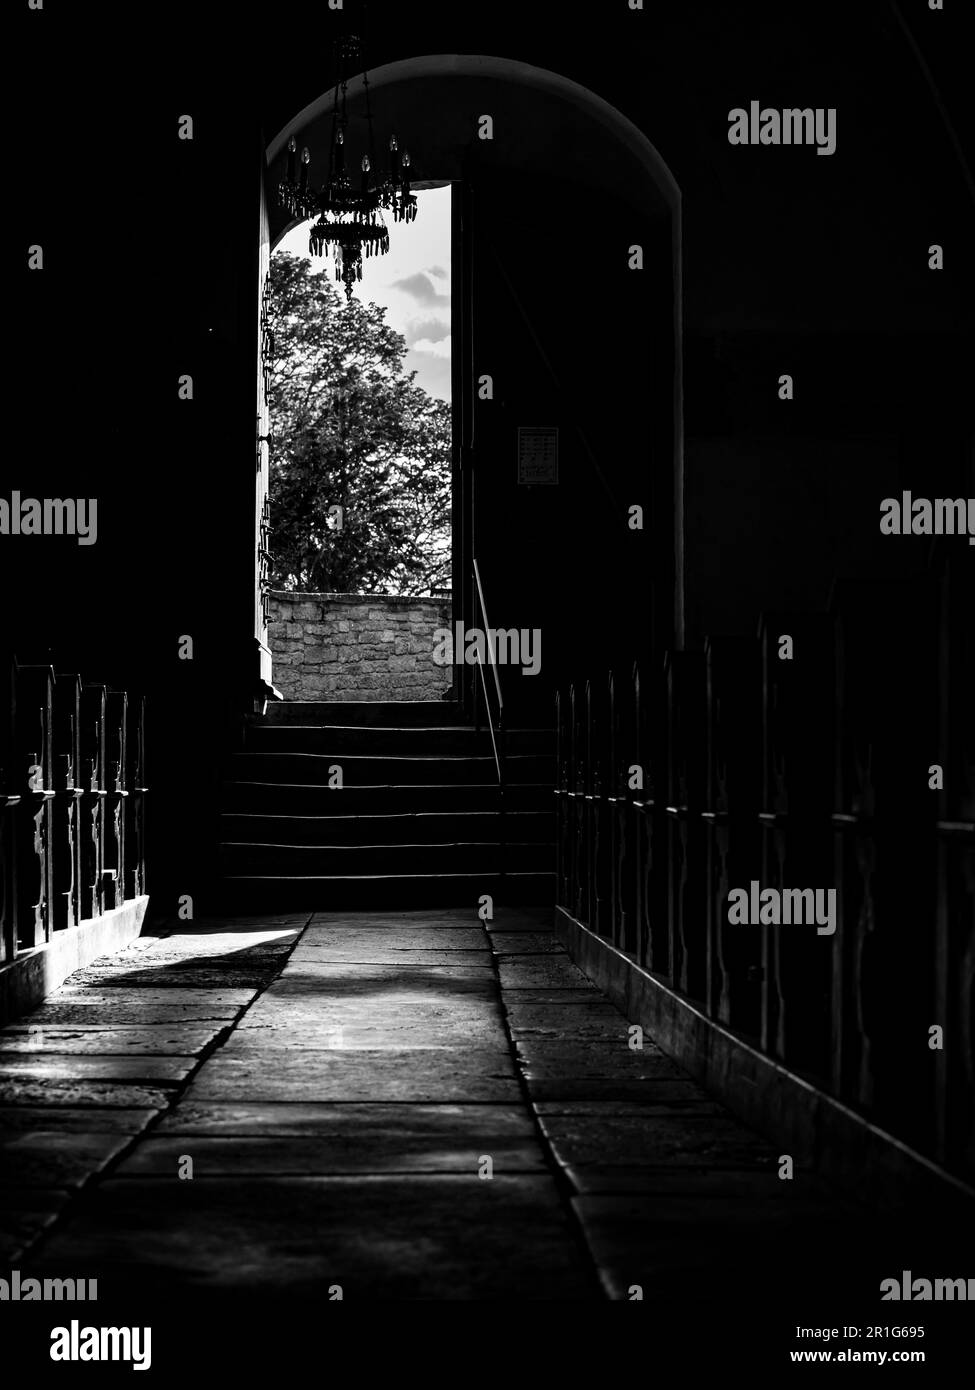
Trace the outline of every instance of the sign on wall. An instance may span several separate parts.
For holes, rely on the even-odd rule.
[[[550,485],[558,483],[558,427],[518,427],[518,483],[526,485]]]

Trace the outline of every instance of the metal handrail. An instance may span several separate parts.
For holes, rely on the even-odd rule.
[[[500,861],[500,878],[504,877],[506,829],[504,801],[505,775],[504,703],[493,643],[485,640],[494,677],[494,686],[497,699],[496,727],[491,704],[483,657],[478,655],[477,663],[483,694],[486,718],[491,739],[498,779],[500,820],[499,835]],[[472,561],[477,606],[486,640],[490,631],[479,567],[475,557]],[[474,696],[475,729],[479,723],[477,712],[477,697],[475,689]]]
[[[499,786],[503,795],[505,780],[503,736],[504,728],[504,705],[496,659],[492,643],[486,642],[493,673],[498,708],[496,732],[483,659],[479,654],[477,662],[483,694],[485,710],[497,771]],[[477,601],[483,630],[486,638],[490,630],[479,567],[476,558],[472,560]],[[475,693],[475,723],[477,723],[477,702]]]
[[[479,660],[478,665],[484,697],[486,710],[488,714],[487,722],[492,744],[492,748],[498,777],[499,787],[503,789],[503,775],[501,761],[495,732],[489,709],[486,683],[483,671],[483,663]],[[478,725],[475,712],[475,727]]]
[[[489,632],[489,623],[487,615],[478,563],[475,557],[473,561],[473,568],[481,614],[483,620],[485,633]],[[494,674],[494,679],[499,709],[499,727],[503,721],[503,699],[496,661],[492,644],[488,643],[488,650]]]

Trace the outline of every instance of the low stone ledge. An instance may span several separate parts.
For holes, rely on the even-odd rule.
[[[95,918],[84,920],[76,926],[57,931],[46,944],[23,953],[0,969],[0,1027],[34,1009],[73,972],[86,966],[99,957],[117,952],[140,935],[149,900],[144,894]]]
[[[446,696],[452,688],[452,669],[434,663],[435,630],[451,627],[451,599],[441,596],[314,594],[272,591],[269,597],[268,643],[272,653],[275,685],[286,700],[306,701],[333,700],[438,700]]]

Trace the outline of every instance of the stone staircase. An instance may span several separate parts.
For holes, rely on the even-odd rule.
[[[554,730],[508,730],[505,793],[501,799],[489,732],[468,726],[457,703],[437,702],[276,703],[247,726],[243,751],[231,755],[225,776],[221,812],[221,900],[227,910],[412,908],[453,905],[491,894],[497,903],[554,904]]]

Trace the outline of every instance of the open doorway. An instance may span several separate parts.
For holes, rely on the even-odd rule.
[[[485,604],[498,631],[544,631],[546,657],[531,681],[501,671],[506,715],[532,727],[550,719],[555,690],[579,650],[579,615],[592,608],[592,575],[610,599],[600,605],[600,622],[585,627],[586,646],[627,665],[684,639],[684,555],[680,192],[672,175],[644,134],[602,98],[559,74],[493,56],[438,54],[388,64],[349,81],[349,120],[361,133],[370,108],[380,150],[395,132],[408,130],[410,147],[427,172],[452,183],[453,507],[452,628],[486,629]],[[315,169],[327,158],[332,133],[332,93],[325,93],[298,113],[268,144],[261,188],[278,189],[289,174],[289,146],[308,147]],[[580,263],[578,239],[552,235],[552,210],[583,192],[601,207]],[[263,216],[259,285],[272,249],[289,234],[295,218],[272,197]],[[454,660],[454,700],[469,715],[476,705],[477,672]],[[541,481],[523,461],[522,442],[544,435],[554,458]],[[623,446],[619,425],[638,407],[647,427],[641,447]],[[484,138],[479,113],[489,113],[505,139]],[[266,470],[258,466],[256,515],[260,519]],[[572,150],[570,180],[553,151]],[[257,627],[264,671],[270,672],[270,657]],[[597,294],[585,291],[594,271],[599,275]],[[587,563],[581,564],[577,539],[585,537]]]
[[[411,224],[390,223],[388,254],[363,260],[362,275],[347,297],[331,258],[309,255],[309,222],[296,224],[280,239],[270,259],[267,302],[270,339],[268,386],[269,589],[268,636],[276,686],[285,699],[309,701],[431,700],[450,697],[450,675],[432,661],[434,630],[451,626],[453,558],[452,297],[452,186],[418,189],[418,216]]]

